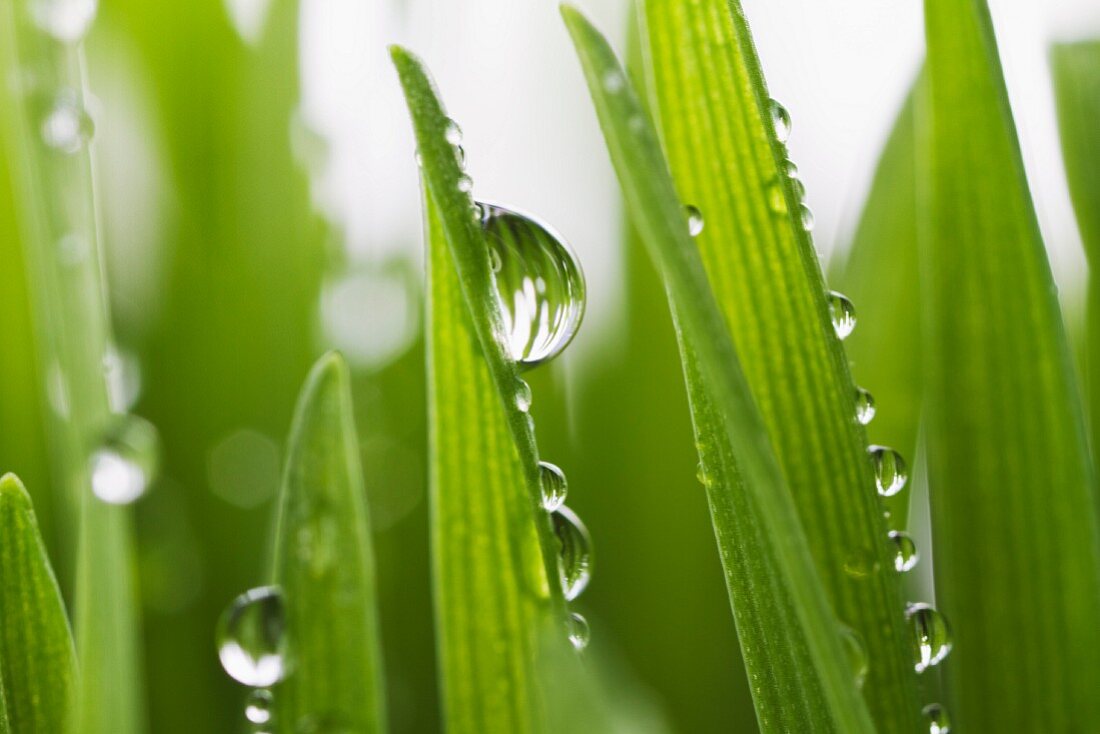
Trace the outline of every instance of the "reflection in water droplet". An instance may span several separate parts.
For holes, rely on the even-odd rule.
[[[578,597],[588,585],[591,573],[591,541],[587,530],[577,516],[563,504],[551,514],[554,531],[559,541],[559,554],[558,565],[561,584],[565,599],[571,601]]]
[[[846,338],[854,331],[857,321],[855,307],[847,297],[837,291],[830,291],[827,295],[828,307],[832,324],[837,337],[842,340]]]
[[[122,413],[133,407],[141,393],[142,380],[140,363],[135,355],[129,352],[123,352],[113,346],[109,346],[104,356],[103,365],[109,400],[112,410],[118,413]]]
[[[808,232],[813,231],[815,224],[815,218],[811,209],[804,204],[800,204],[800,219],[803,229]]]
[[[922,709],[922,714],[927,722],[929,734],[950,734],[951,730],[951,724],[950,719],[946,711],[942,705],[937,703],[933,703],[926,706]]]
[[[567,497],[568,489],[567,479],[563,471],[555,465],[544,461],[539,463],[541,496],[543,509],[552,512],[561,508]]]
[[[952,646],[950,631],[946,619],[937,611],[926,603],[915,603],[909,605],[906,611],[906,617],[909,622],[913,637],[914,659],[914,669],[919,673],[938,664],[950,653]]]
[[[266,724],[272,719],[272,709],[273,697],[271,691],[261,688],[253,691],[249,696],[246,703],[245,714],[248,721],[254,724]]]
[[[267,586],[252,589],[234,599],[219,618],[216,639],[220,662],[227,673],[241,684],[259,688],[269,687],[281,681],[287,674],[289,665],[288,644],[285,626],[285,602],[279,587]]]
[[[113,418],[99,444],[89,457],[90,484],[96,497],[111,504],[129,504],[142,496],[155,479],[158,471],[160,454],[159,438],[155,427],[145,420],[133,415],[124,415]]]
[[[690,236],[695,237],[702,233],[705,223],[703,216],[699,209],[694,206],[688,206],[686,209],[688,221],[688,227]]]
[[[31,15],[36,25],[59,41],[66,43],[74,43],[83,38],[96,17],[98,6],[98,0],[33,0],[30,5]]]
[[[42,122],[41,131],[43,142],[51,149],[70,155],[80,152],[94,135],[94,123],[75,92],[66,92],[59,96]]]
[[[571,613],[569,620],[569,628],[568,637],[574,648],[579,651],[583,650],[588,646],[590,639],[590,627],[585,617],[577,613]]]
[[[885,497],[890,497],[899,493],[907,483],[908,477],[908,469],[905,461],[898,452],[888,447],[873,445],[867,448],[873,464],[877,488],[879,495]]]
[[[515,394],[515,402],[517,409],[524,413],[529,412],[533,402],[533,395],[529,384],[521,378],[517,378]]]
[[[856,387],[856,417],[858,422],[862,425],[868,425],[874,418],[876,414],[876,405],[872,394],[868,391],[860,387]]]
[[[895,567],[898,572],[906,572],[915,567],[918,562],[919,556],[916,545],[910,536],[904,532],[896,531],[890,531],[889,538],[895,553]]]
[[[458,184],[458,190],[463,193],[470,193],[473,189],[473,181],[471,177],[467,175],[463,175],[459,177]]]
[[[495,270],[495,284],[503,318],[506,351],[520,366],[529,368],[553,358],[567,346],[579,327],[585,307],[585,283],[579,263],[564,241],[545,225],[528,216],[499,206],[482,203],[485,215],[482,220],[493,264],[499,263]]]
[[[792,124],[789,113],[784,106],[777,101],[773,99],[770,102],[770,109],[773,125],[777,139],[782,143],[786,143],[790,137]]]
[[[455,146],[459,146],[463,141],[463,133],[459,125],[453,119],[448,119],[445,131],[445,138],[450,145]]]
[[[862,687],[869,671],[869,662],[865,646],[860,635],[853,629],[845,625],[841,625],[840,629],[842,644],[850,664],[857,687]]]

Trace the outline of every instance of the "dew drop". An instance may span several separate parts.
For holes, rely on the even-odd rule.
[[[625,86],[625,80],[622,74],[616,70],[611,70],[604,76],[603,83],[605,91],[612,94],[616,94],[623,90]]]
[[[907,483],[908,477],[908,470],[906,462],[898,452],[888,447],[873,445],[867,449],[873,464],[878,494],[883,497],[891,497],[899,493]]]
[[[90,482],[93,492],[98,499],[111,504],[129,504],[143,496],[156,477],[159,465],[159,438],[155,427],[147,421],[132,415],[122,415],[113,419],[97,447],[89,457]]]
[[[281,681],[287,675],[288,661],[288,647],[285,626],[285,603],[281,590],[274,586],[253,588],[235,598],[219,618],[216,638],[220,662],[227,673],[241,684],[260,688],[269,687]]]
[[[464,148],[461,146],[454,146],[454,152],[456,161],[460,168],[464,168],[466,164],[466,156]]]
[[[876,414],[876,405],[873,395],[868,391],[861,387],[856,387],[856,417],[858,422],[862,425],[868,425],[874,418]]]
[[[888,534],[895,554],[895,567],[898,572],[906,572],[915,567],[919,560],[919,556],[916,545],[910,536],[904,532],[896,531],[892,531]]]
[[[545,225],[526,215],[499,206],[483,203],[482,225],[490,248],[490,260],[494,267],[497,295],[504,321],[504,339],[506,351],[523,368],[529,368],[554,358],[569,344],[579,327],[585,307],[585,282],[579,263],[564,240]]]
[[[34,0],[30,7],[31,15],[36,25],[57,40],[66,43],[75,43],[85,36],[96,16],[98,7],[98,0]]]
[[[855,307],[847,297],[837,291],[830,291],[827,296],[828,306],[832,324],[837,337],[842,340],[848,337],[855,329],[857,321]]]
[[[938,664],[948,655],[952,648],[949,628],[943,615],[926,603],[914,603],[909,605],[906,611],[906,617],[911,627],[913,637],[914,667],[918,674]]]
[[[702,233],[705,226],[705,222],[702,214],[699,209],[694,206],[688,206],[686,209],[688,221],[688,227],[690,236],[695,237]]]
[[[549,512],[553,512],[561,508],[567,496],[568,490],[567,478],[562,470],[554,464],[543,461],[539,463],[541,499],[543,508]]]
[[[806,188],[803,182],[796,175],[791,177],[791,184],[798,199],[800,200],[806,196]],[[803,207],[803,217],[805,220],[805,212],[810,211],[805,207]],[[812,212],[810,216],[812,217]]]
[[[929,734],[949,734],[951,731],[951,724],[950,719],[944,707],[941,704],[933,703],[926,706],[922,709],[922,714],[928,724],[928,730]]]
[[[815,225],[815,218],[811,209],[806,204],[800,204],[800,221],[802,226],[805,231],[809,232],[813,230]],[[802,193],[804,193],[804,187],[802,187]]]
[[[515,396],[515,402],[517,409],[524,413],[529,412],[533,402],[533,398],[532,391],[529,384],[521,378],[517,378]]]
[[[770,109],[772,121],[776,136],[780,143],[786,143],[790,137],[792,125],[791,119],[789,113],[785,107],[773,98],[770,102]]]
[[[76,154],[86,146],[94,134],[94,122],[75,93],[68,92],[59,96],[47,113],[41,125],[41,133],[43,141],[49,148],[68,155]]]
[[[445,138],[450,145],[455,146],[461,145],[463,138],[463,133],[460,127],[454,120],[448,119],[445,131]]]
[[[458,189],[460,192],[468,194],[473,190],[473,181],[471,177],[465,174],[460,176],[458,182]]]
[[[568,635],[569,640],[575,649],[579,651],[583,650],[588,646],[590,639],[590,627],[585,617],[577,613],[571,613],[569,618]]]
[[[268,689],[260,688],[253,691],[249,696],[246,703],[245,714],[248,721],[257,725],[267,724],[272,719],[272,710],[273,698],[272,694]]]
[[[869,671],[869,662],[865,646],[859,633],[846,625],[841,625],[840,629],[842,645],[849,661],[857,688],[862,686]]]
[[[796,179],[799,177],[799,167],[789,158],[785,160],[784,166],[786,174],[789,178]]]
[[[563,505],[552,513],[553,528],[560,544],[558,564],[561,586],[566,600],[571,601],[577,598],[584,590],[589,583],[591,572],[591,541],[587,530],[577,516],[567,507]]]

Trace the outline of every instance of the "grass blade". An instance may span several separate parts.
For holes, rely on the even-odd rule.
[[[1090,731],[1100,726],[1100,626],[1100,560],[1093,489],[1095,480],[1058,301],[1028,188],[987,5],[983,0],[929,0],[925,3],[930,87],[930,237],[922,241],[923,295],[927,324],[928,453],[938,599],[954,627],[957,649],[946,668],[953,717],[965,731]]]
[[[0,476],[0,616],[4,621],[0,635],[0,677],[8,722],[14,732],[65,732],[77,683],[76,655],[62,598],[44,547],[30,499],[22,483],[14,474]],[[8,729],[0,724],[0,733]]]
[[[374,564],[363,475],[359,457],[359,444],[353,419],[349,369],[341,356],[332,352],[321,359],[309,375],[300,398],[291,431],[276,534],[273,581],[283,589],[287,605],[287,632],[295,647],[294,674],[278,687],[274,700],[277,720],[302,728],[339,725],[366,734],[385,732],[383,669],[377,614]]]
[[[773,730],[873,732],[869,713],[857,693],[850,667],[841,649],[837,624],[816,571],[792,501],[720,313],[708,287],[703,263],[689,236],[687,219],[652,129],[610,46],[577,10],[564,5],[562,12],[577,49],[635,227],[664,275],[686,348],[688,379],[695,397],[707,400],[695,408],[705,455],[710,460],[712,512],[738,620],[763,727]]]

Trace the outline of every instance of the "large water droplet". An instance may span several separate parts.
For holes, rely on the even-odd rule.
[[[790,137],[792,125],[791,119],[789,113],[785,107],[773,98],[770,102],[770,111],[773,125],[777,139],[782,143],[786,143]]]
[[[888,534],[895,554],[895,567],[898,572],[906,572],[915,567],[919,559],[919,555],[915,543],[909,535],[903,532],[897,531],[892,531]]]
[[[30,6],[31,15],[36,25],[59,41],[66,43],[72,43],[80,40],[87,32],[97,14],[98,0],[34,0]]]
[[[830,291],[827,295],[828,306],[833,327],[838,338],[842,340],[848,337],[855,328],[857,320],[855,308],[851,301],[844,295],[835,291]]]
[[[159,465],[159,439],[155,426],[133,414],[115,417],[104,433],[99,445],[89,457],[90,482],[94,495],[101,500],[113,504],[128,504],[140,498],[147,490],[156,477]]]
[[[868,425],[874,418],[876,414],[876,405],[873,395],[868,391],[861,387],[856,387],[856,417],[858,422],[862,425]]]
[[[585,617],[577,613],[571,613],[569,619],[568,636],[571,643],[576,650],[583,650],[588,646],[590,639],[590,627]]]
[[[695,237],[703,232],[705,225],[705,221],[700,210],[694,206],[687,206],[686,210],[688,221],[688,227],[690,236]]]
[[[544,461],[539,463],[541,498],[543,508],[551,512],[559,509],[566,500],[568,489],[567,479],[563,471],[555,465]]]
[[[929,734],[950,734],[951,730],[951,724],[950,719],[946,711],[942,705],[937,703],[933,703],[926,706],[922,709],[922,714],[927,722]]]
[[[937,611],[926,603],[915,603],[909,605],[906,611],[906,617],[910,625],[913,637],[914,659],[914,669],[919,673],[938,664],[948,655],[952,648],[951,635],[946,619]]]
[[[485,231],[493,263],[500,263],[495,272],[495,284],[504,322],[504,341],[507,352],[520,366],[529,368],[553,358],[567,346],[580,326],[585,304],[585,282],[578,262],[564,240],[545,225],[526,215],[495,205],[482,203],[482,225]]]
[[[589,583],[591,571],[591,541],[587,530],[577,516],[567,507],[563,505],[552,513],[553,528],[560,544],[558,564],[561,586],[566,600],[572,601],[581,594]]]
[[[85,147],[94,134],[94,124],[91,117],[74,92],[67,92],[60,95],[46,114],[41,126],[41,134],[44,143],[52,149],[68,155],[76,154]]]
[[[273,697],[271,691],[261,688],[253,691],[249,696],[246,703],[245,714],[248,721],[254,724],[267,724],[272,719],[272,711]]]
[[[219,658],[225,671],[239,683],[254,687],[269,687],[281,681],[287,673],[289,660],[285,618],[285,604],[281,590],[277,587],[269,586],[249,590],[232,601],[219,619],[216,638]]]
[[[868,450],[873,465],[878,493],[883,497],[890,497],[899,493],[907,483],[908,477],[908,470],[906,462],[898,452],[888,447],[872,445]]]
[[[849,661],[850,666],[853,672],[855,682],[857,687],[862,687],[869,670],[869,662],[865,646],[861,637],[855,630],[845,625],[841,625],[840,629],[842,645]]]

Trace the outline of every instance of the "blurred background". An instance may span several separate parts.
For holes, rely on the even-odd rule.
[[[160,485],[136,506],[151,731],[162,733],[241,731],[243,692],[221,672],[213,645],[214,622],[231,597],[266,580],[266,547],[291,407],[310,363],[325,349],[341,348],[353,364],[359,427],[375,531],[393,732],[429,732],[439,729],[428,562],[420,201],[410,126],[385,46],[399,41],[423,55],[461,126],[476,196],[533,212],[562,232],[578,252],[589,281],[586,323],[564,357],[531,374],[542,454],[569,474],[571,504],[585,519],[596,543],[596,574],[579,607],[593,625],[592,653],[610,661],[636,697],[679,732],[752,731],[755,726],[696,463],[679,364],[661,289],[648,263],[623,243],[618,193],[584,84],[554,0],[261,0],[100,0],[100,15],[87,44],[112,307],[121,353],[118,369],[138,412],[162,428],[166,467]],[[773,95],[787,105],[795,123],[790,145],[816,216],[816,244],[826,258],[843,253],[854,229],[883,143],[922,60],[920,0],[743,0]],[[1100,34],[1100,6],[1093,0],[991,0],[1029,173],[1060,287],[1070,303],[1079,295],[1086,271],[1062,173],[1046,56],[1049,43]],[[584,8],[619,41],[625,38],[629,0],[587,0]],[[47,470],[18,456],[10,464],[30,481]],[[64,541],[43,507],[43,526],[55,550]],[[66,588],[72,570],[58,564]]]

